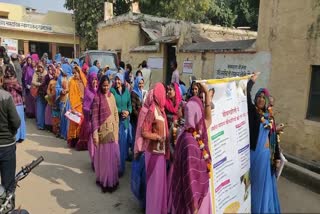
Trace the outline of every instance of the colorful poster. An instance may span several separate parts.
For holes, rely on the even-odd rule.
[[[1,43],[2,43],[1,45],[5,47],[9,56],[14,53],[16,53],[17,55],[18,51],[18,40],[11,39],[5,38],[3,38]]]
[[[211,191],[213,202],[213,213],[251,213],[250,182],[250,177],[249,173],[250,165],[250,145],[249,126],[247,102],[246,91],[248,76],[240,78],[235,78],[211,80],[206,81],[209,89],[211,89],[213,98],[212,111],[212,124],[209,133],[209,140],[212,158],[213,178]]]

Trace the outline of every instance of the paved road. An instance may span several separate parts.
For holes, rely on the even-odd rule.
[[[123,214],[127,213],[134,214],[142,212],[130,191],[129,178],[130,171],[127,171],[125,175],[120,181],[120,188],[114,194],[102,194],[100,190],[95,184],[95,177],[90,166],[88,154],[86,151],[80,152],[69,149],[64,141],[56,138],[48,132],[36,130],[33,120],[27,120],[28,133],[27,140],[17,146],[17,167],[19,168],[34,159],[41,155],[45,157],[45,161],[37,168],[24,180],[20,184],[21,188],[17,189],[17,204],[29,210],[30,214],[61,214],[65,213],[82,214],[97,214],[116,213]],[[307,213],[314,212],[320,212],[320,195],[308,190],[303,187],[293,183],[282,177],[279,183],[279,189],[282,208],[282,212],[302,212]],[[128,163],[128,169],[130,168]]]

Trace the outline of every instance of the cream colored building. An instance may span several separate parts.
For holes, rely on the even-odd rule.
[[[320,161],[320,0],[260,0],[259,27],[257,45],[258,51],[265,51],[271,53],[271,71],[270,80],[268,86],[276,101],[275,105],[278,113],[276,121],[285,123],[287,127],[283,136],[281,145],[285,152],[299,157],[309,161]]]
[[[147,60],[152,70],[152,82],[161,81],[169,82],[171,77],[170,62],[176,60],[178,64],[178,69],[181,74],[181,79],[187,83],[190,76],[194,75],[200,78],[213,78],[215,74],[214,68],[215,58],[217,54],[235,53],[240,54],[244,53],[252,55],[255,51],[254,48],[255,44],[256,32],[203,24],[196,24],[164,18],[156,17],[144,14],[130,12],[130,13],[115,17],[108,15],[106,20],[98,24],[98,46],[99,50],[112,50],[117,51],[120,59],[126,63],[132,64],[135,72],[138,68],[138,66],[143,60]],[[223,41],[232,41],[235,40],[240,41],[240,43],[235,42],[230,46]],[[191,64],[191,70],[183,69],[188,63]]]
[[[50,52],[50,58],[58,52],[65,56],[70,57],[74,57],[74,44],[77,44],[77,50],[79,50],[79,38],[74,36],[75,26],[72,18],[72,14],[59,12],[49,11],[46,13],[39,13],[34,9],[14,4],[0,3],[0,37],[2,40],[7,39],[18,40],[18,50],[24,50],[24,54],[33,53],[37,53],[41,56],[45,52]]]

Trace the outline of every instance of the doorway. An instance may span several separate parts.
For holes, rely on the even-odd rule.
[[[176,61],[176,44],[174,43],[167,43],[166,46],[166,57],[167,55],[166,62],[167,62],[166,69],[166,84],[170,84],[171,83],[171,79],[173,71],[172,71],[171,67],[171,63],[175,61]]]
[[[32,54],[38,54],[40,60],[41,58],[42,57],[44,53],[48,53],[48,57],[49,56],[51,55],[49,47],[49,43],[38,42],[34,42],[30,41],[29,44],[29,52]]]

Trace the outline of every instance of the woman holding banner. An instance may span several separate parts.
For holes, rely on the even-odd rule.
[[[259,89],[255,97],[254,104],[252,103],[251,96],[251,91],[256,79],[258,75],[254,74],[247,85],[247,98],[249,119],[250,135],[250,163],[251,189],[251,213],[280,213],[280,204],[277,191],[276,174],[276,169],[280,164],[280,156],[278,144],[276,138],[276,131],[273,119],[272,110],[269,104],[269,99],[270,95],[268,90],[264,88]]]
[[[209,188],[209,181],[211,173],[211,160],[208,143],[207,128],[211,123],[211,101],[208,90],[204,85],[200,85],[202,90],[205,94],[206,101],[204,109],[203,103],[198,96],[191,97],[185,107],[185,124],[177,141],[174,157],[173,170],[171,178],[171,184],[169,188],[169,210],[173,214],[186,213],[190,214],[197,213],[211,213],[211,204]]]

